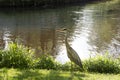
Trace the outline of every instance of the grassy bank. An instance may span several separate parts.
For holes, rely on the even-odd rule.
[[[0,7],[50,7],[57,6],[66,5],[79,3],[83,4],[94,1],[107,1],[105,0],[0,0]]]
[[[34,56],[35,52],[30,48],[26,47],[25,46],[14,43],[10,44],[9,43],[9,48],[5,50],[0,50],[0,68],[5,68],[3,67],[10,68],[27,69],[40,69],[57,70],[69,71],[71,70],[71,66],[69,62],[65,64],[60,64],[60,63],[55,61],[55,60],[52,56],[48,55],[43,55],[38,58],[35,58]],[[82,61],[84,68],[84,69],[80,70],[82,69],[78,66],[74,64],[73,63],[74,67],[72,69],[72,70],[77,71],[86,71],[91,72],[108,73],[120,73],[120,58],[115,59],[107,54],[110,54],[108,53],[104,54],[106,55],[99,55],[99,54],[95,57]]]
[[[0,80],[119,80],[120,78],[120,74],[105,74],[95,73],[79,72],[74,72],[72,76],[71,72],[67,71],[63,71],[47,70],[42,70],[44,69],[40,70],[37,69],[33,70],[32,69],[24,70],[14,69],[10,68],[12,69],[8,69],[2,68],[4,69],[0,69]]]
[[[43,55],[38,58],[35,58],[34,56],[35,52],[30,48],[26,47],[22,45],[20,45],[16,43],[11,43],[13,44],[9,44],[9,48],[5,50],[0,50],[0,68],[5,68],[3,67],[9,68],[26,69],[41,69],[54,70],[71,71],[71,65],[69,62],[65,64],[60,64],[60,63],[55,61],[55,59],[51,56],[47,54],[48,55]],[[82,61],[82,62],[84,69],[82,69],[78,66],[74,64],[73,65],[74,67],[72,69],[74,71],[86,71],[91,72],[108,73],[120,73],[120,58],[115,59],[111,56],[109,56],[109,53],[104,54],[106,55],[99,55],[99,54],[96,56],[92,58]]]

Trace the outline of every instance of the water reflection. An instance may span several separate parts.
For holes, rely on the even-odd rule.
[[[116,5],[117,7],[114,7],[114,8],[109,5],[105,6],[105,4],[103,9],[101,9],[101,14],[100,12],[98,17],[98,12],[96,16],[94,13],[94,23],[93,30],[91,31],[92,33],[90,34],[96,37],[93,38],[92,36],[91,39],[92,45],[96,45],[97,49],[96,48],[97,52],[101,53],[105,53],[106,51],[106,50],[110,52],[112,55],[112,53],[115,54],[120,54],[120,53],[119,51],[115,51],[116,48],[117,47],[118,48],[120,49],[119,43],[118,42],[120,42],[120,37],[119,33],[120,25],[118,21],[120,20],[119,11],[119,10],[115,8],[119,8],[118,7],[118,5]],[[112,11],[110,12],[108,11],[112,9],[116,10],[114,11]],[[113,40],[117,40],[117,43],[115,41]],[[112,6],[116,6],[114,5],[116,4],[112,5]],[[100,5],[97,7],[101,7]],[[112,45],[116,45],[116,47],[115,46]],[[117,35],[117,39],[116,37]],[[114,51],[113,49],[114,47]]]
[[[115,56],[118,56],[120,53],[120,22],[119,24],[120,19],[119,10],[120,12],[119,6],[120,8],[119,3],[118,3],[106,2],[108,3],[90,4],[92,5],[80,6],[75,6],[62,8],[58,9],[54,9],[38,10],[37,9],[31,10],[25,9],[27,10],[18,10],[4,11],[0,12],[0,48],[2,49],[7,48],[7,44],[11,41],[21,43],[36,50],[36,57],[38,57],[42,54],[50,54],[56,57],[57,61],[59,61],[63,63],[69,60],[67,56],[64,41],[65,34],[61,32],[57,32],[56,30],[62,28],[66,28],[70,30],[70,34],[68,38],[69,42],[71,45],[77,52],[82,59],[88,58],[91,54],[92,53],[102,53],[102,54],[107,51],[108,51]]]
[[[87,58],[91,55],[88,55],[94,51],[94,49],[92,49],[88,42],[89,42],[89,37],[92,35],[90,35],[92,27],[93,27],[93,22],[94,24],[93,20],[92,16],[93,18],[93,10],[88,10],[84,9],[79,12],[74,12],[78,15],[80,16],[78,16],[79,18],[75,20],[76,22],[76,29],[77,33],[74,34],[78,35],[78,38],[73,41],[73,45],[74,43],[73,47],[75,47],[76,51],[81,54],[78,55],[80,55],[82,59]],[[78,34],[79,31],[79,36]],[[77,43],[77,47],[76,45]]]
[[[15,42],[21,43],[25,45],[25,46],[32,47],[36,52],[36,56],[38,56],[38,57],[42,54],[48,54],[48,53],[54,56],[55,54],[56,56],[59,52],[59,45],[57,45],[57,41],[61,41],[63,36],[60,37],[59,40],[57,38],[57,34],[56,29],[66,27],[72,27],[73,23],[74,24],[71,17],[65,13],[68,13],[63,11],[65,10],[59,11],[57,9],[55,10],[42,10],[44,11],[36,10],[26,10],[18,11],[14,10],[9,12],[4,11],[0,13],[0,37],[1,35],[0,41],[0,45],[2,49],[7,47],[8,42],[12,41]],[[69,22],[70,26],[66,26]],[[65,11],[67,11],[66,9]],[[62,42],[61,44],[63,44]],[[62,13],[64,14],[61,14]]]

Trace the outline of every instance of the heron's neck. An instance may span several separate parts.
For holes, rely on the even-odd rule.
[[[66,33],[65,40],[65,45],[68,46],[69,46],[68,39],[67,40],[68,34],[69,33]]]

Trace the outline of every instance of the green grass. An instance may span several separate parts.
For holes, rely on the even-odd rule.
[[[66,71],[61,71],[51,70],[35,69],[36,70],[30,69],[25,70],[21,69],[23,70],[17,69],[11,69],[13,68],[9,69],[3,68],[1,69],[0,70],[0,80],[120,80],[120,74],[105,74],[95,73],[79,72],[74,72],[73,76],[71,73],[72,72]]]
[[[120,59],[119,58],[117,59],[113,58],[110,54],[111,53],[106,52],[104,55],[96,54],[96,56],[85,60],[83,61],[84,65],[84,67],[87,69],[84,69],[90,72],[94,72],[105,73],[120,73]]]

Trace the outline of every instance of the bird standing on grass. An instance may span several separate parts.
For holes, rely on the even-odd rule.
[[[67,39],[68,35],[68,33],[67,31],[65,38],[65,43],[67,51],[68,58],[73,62],[79,66],[81,68],[83,68],[83,66],[80,58],[78,54],[69,44]],[[66,31],[68,30],[66,29],[65,29]]]

